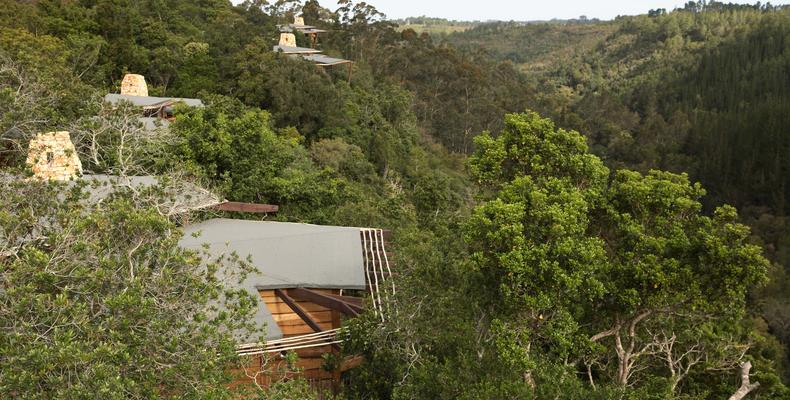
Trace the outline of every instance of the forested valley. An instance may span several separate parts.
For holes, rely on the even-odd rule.
[[[232,201],[279,204],[277,215],[225,214],[241,218],[392,229],[397,292],[388,302],[395,311],[383,322],[368,313],[347,322],[343,354],[364,355],[364,363],[344,373],[342,389],[319,398],[377,399],[790,399],[790,137],[790,7],[691,1],[679,10],[653,10],[608,21],[492,22],[420,33],[390,21],[371,4],[344,0],[332,11],[311,0],[249,0],[235,5],[227,0],[0,0],[0,353],[0,398],[240,398],[229,372],[238,361],[228,331],[245,323],[251,307],[242,297],[197,276],[195,257],[176,249],[180,226],[131,191],[89,210],[81,206],[79,189],[4,177],[25,173],[28,141],[39,132],[69,131],[85,170],[95,174],[153,174],[196,182]],[[151,95],[203,99],[204,108],[176,107],[173,122],[159,135],[141,134],[131,107],[109,107],[102,96],[116,91],[126,73],[145,75]],[[317,45],[326,55],[354,60],[351,74],[272,51],[281,29],[297,15],[326,32]],[[245,388],[244,398],[281,399],[318,398],[297,376],[265,387]],[[174,317],[220,298],[237,299],[232,315],[173,324]],[[132,261],[171,272],[123,281],[116,272],[131,269]],[[189,219],[207,218],[210,212],[199,211]]]

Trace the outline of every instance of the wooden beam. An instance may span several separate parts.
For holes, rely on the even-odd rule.
[[[346,315],[355,317],[359,315],[361,311],[361,308],[345,302],[337,298],[319,292],[304,288],[294,288],[292,289],[288,289],[288,294],[298,299],[309,301],[340,312]]]
[[[215,206],[215,209],[222,211],[240,212],[255,213],[275,213],[279,211],[279,206],[275,205],[265,204],[245,203],[241,202],[231,202],[229,201]]]
[[[348,356],[341,361],[339,368],[339,372],[344,372],[350,369],[354,368],[358,366],[364,362],[364,356]]]
[[[316,321],[314,321],[310,315],[305,311],[286,293],[279,289],[275,289],[274,292],[279,297],[309,326],[316,332],[321,332],[323,331]]]
[[[346,303],[347,303],[353,307],[355,306],[361,309],[363,308],[363,299],[359,297],[346,296],[334,294],[327,294],[327,295],[338,299]]]

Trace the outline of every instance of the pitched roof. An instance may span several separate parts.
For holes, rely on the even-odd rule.
[[[185,227],[184,236],[179,243],[184,248],[203,250],[205,245],[210,256],[217,257],[234,253],[245,259],[249,255],[258,271],[248,275],[244,281],[230,280],[225,283],[245,290],[259,299],[258,290],[297,287],[365,290],[366,286],[362,247],[359,228],[327,226],[293,223],[223,219],[214,219]],[[282,333],[274,322],[270,312],[264,301],[260,300],[254,319],[259,324],[267,323],[267,340],[281,338]]]
[[[191,107],[204,107],[203,103],[200,99],[180,98],[150,97],[152,96],[136,96],[111,93],[105,96],[104,100],[112,104],[116,104],[126,100],[135,106],[147,108],[156,108],[182,102]]]

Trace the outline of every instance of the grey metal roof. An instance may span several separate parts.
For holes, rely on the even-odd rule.
[[[316,54],[322,52],[319,50],[309,48],[297,47],[285,46],[273,45],[273,51],[276,52],[281,51],[286,54]]]
[[[302,33],[324,33],[329,31],[310,25],[298,25],[291,23],[292,24],[281,25],[277,25],[278,30],[281,32],[293,32],[294,30],[298,31]]]
[[[213,219],[201,223],[184,227],[184,236],[179,243],[184,248],[203,250],[206,244],[209,255],[216,257],[235,253],[244,259],[249,255],[258,271],[250,274],[242,283],[232,281],[227,283],[246,290],[259,299],[258,290],[297,287],[365,290],[366,285],[361,241],[359,228],[311,225],[307,224],[223,219]],[[254,321],[268,326],[266,338],[270,340],[283,337],[264,301],[260,300]],[[201,233],[195,238],[194,233]]]
[[[158,118],[154,117],[141,117],[137,119],[143,125],[144,129],[149,131],[153,131],[160,128],[165,128],[169,127],[170,123],[167,119]]]
[[[293,223],[224,219],[214,219],[188,226],[185,231],[187,237],[180,243],[187,247],[199,247],[203,244],[209,244],[212,252],[220,253],[234,250],[243,257],[249,254],[260,271],[249,283],[260,289],[305,287],[326,288],[365,289],[365,281],[359,228],[327,226]],[[190,235],[196,232],[202,233],[195,239]]]
[[[306,60],[311,61],[319,65],[324,66],[338,65],[339,64],[350,63],[353,61],[348,60],[330,57],[322,54],[313,54],[309,55],[299,55]]]
[[[112,104],[116,104],[126,100],[135,106],[147,108],[164,106],[173,103],[182,102],[191,107],[204,107],[203,103],[200,99],[180,98],[150,97],[152,96],[136,96],[110,93],[105,96],[104,100]]]
[[[170,215],[182,213],[187,211],[201,209],[220,204],[225,201],[209,191],[189,182],[174,181],[165,183],[164,190],[166,199],[157,205],[161,212]],[[88,194],[88,201],[97,203],[102,201],[120,189],[127,188],[139,190],[155,186],[160,184],[160,178],[153,176],[120,176],[96,174],[97,175],[83,175],[81,180],[89,182],[85,190]]]
[[[282,25],[278,25],[278,28],[282,30],[285,29],[293,30],[294,29],[300,30],[305,29],[315,28],[315,26],[309,25],[300,25],[292,23],[288,24]]]

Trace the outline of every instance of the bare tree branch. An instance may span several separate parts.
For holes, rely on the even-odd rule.
[[[750,372],[752,365],[750,361],[748,361],[741,364],[741,385],[732,396],[729,397],[729,400],[740,400],[744,398],[751,392],[756,389],[760,386],[759,382],[750,383]]]

